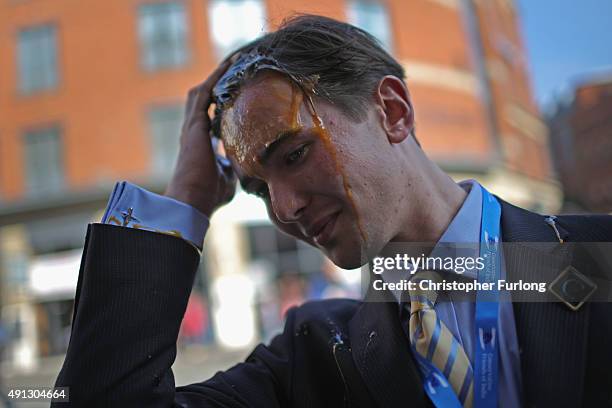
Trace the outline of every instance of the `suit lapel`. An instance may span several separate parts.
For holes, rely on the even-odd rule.
[[[561,303],[515,303],[513,308],[521,359],[521,367],[524,405],[532,407],[563,406],[581,406],[586,354],[589,309],[587,305],[577,312],[573,312]],[[410,352],[408,340],[401,327],[396,303],[390,294],[387,302],[364,302],[349,323],[349,328],[353,360],[367,387],[379,406],[405,406],[409,402],[418,407],[425,407],[428,401],[424,394],[418,369]],[[571,255],[549,250],[554,246],[536,249],[524,245],[519,249],[504,252],[508,280],[515,281],[521,279],[528,282],[539,281],[550,282],[559,274]],[[519,208],[500,200],[502,207],[502,233],[504,242],[528,242],[555,243],[557,239],[552,229],[546,225],[542,216]],[[533,270],[538,271],[539,276],[533,277]]]
[[[398,307],[393,298],[386,302],[377,301],[367,302],[368,296],[349,324],[349,328],[353,358],[357,368],[372,395],[380,407],[397,407],[406,406],[425,407],[425,398],[418,370],[409,349],[410,345],[400,325]]]
[[[583,383],[585,368],[589,310],[588,305],[577,312],[570,311],[563,303],[541,303],[515,302],[513,305],[519,348],[521,355],[521,365],[524,405],[537,407],[556,406],[581,406]],[[518,243],[553,243],[557,240],[552,228],[545,224],[543,216],[512,206],[500,200],[502,204],[502,229],[503,241],[516,243],[510,248],[504,248],[507,273],[510,280],[515,281],[521,280],[529,282],[551,282],[569,263],[571,256],[562,245],[545,245],[541,244],[523,245]]]

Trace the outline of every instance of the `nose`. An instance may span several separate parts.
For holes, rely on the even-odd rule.
[[[275,217],[282,223],[289,223],[296,222],[299,220],[308,204],[308,200],[305,194],[299,192],[294,183],[274,183],[270,182],[268,186],[270,197],[270,203]]]

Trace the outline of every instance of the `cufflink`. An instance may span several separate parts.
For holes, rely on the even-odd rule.
[[[577,311],[597,289],[597,285],[590,279],[572,266],[568,266],[559,276],[548,285],[548,290],[565,304],[569,308],[573,311]]]
[[[122,218],[123,219],[122,226],[128,226],[128,224],[132,221],[140,222],[137,218],[133,216],[133,208],[129,207],[127,211],[123,211],[121,212]]]

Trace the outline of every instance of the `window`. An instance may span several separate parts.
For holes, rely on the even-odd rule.
[[[64,184],[64,175],[62,159],[62,148],[60,134],[60,129],[56,127],[27,132],[25,135],[24,142],[26,174],[26,189],[29,194],[34,195],[39,195],[57,192],[63,188]]]
[[[188,58],[187,37],[187,24],[184,4],[180,2],[166,2],[141,5],[139,9],[139,37],[141,45],[141,63],[145,70],[152,71],[167,68],[179,67],[185,64]]]
[[[183,109],[180,105],[156,108],[151,110],[148,117],[150,129],[151,141],[151,155],[152,172],[157,175],[169,177],[173,169],[176,158],[178,154],[179,143],[179,139],[183,118]]]
[[[366,31],[378,39],[387,51],[391,51],[392,47],[392,33],[388,14],[385,5],[375,0],[349,0],[348,5],[347,16],[350,23]]]
[[[57,84],[57,49],[56,28],[52,25],[42,25],[21,30],[18,35],[18,44],[17,48],[18,58],[19,88],[20,92],[24,94],[30,94],[39,91],[51,89],[55,88]]]
[[[265,224],[263,225],[248,225],[247,230],[249,238],[250,248],[250,258],[253,260],[264,260],[273,266],[275,274],[279,276],[290,273],[296,273],[311,274],[320,272],[324,257],[318,250],[309,245],[281,232],[273,226]]]
[[[265,13],[262,0],[210,0],[209,5],[209,18],[212,36],[216,52],[218,58],[222,58],[228,55],[231,51],[263,34],[265,30]]]

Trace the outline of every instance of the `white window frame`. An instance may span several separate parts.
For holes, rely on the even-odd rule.
[[[211,40],[214,46],[216,58],[220,60],[225,57],[232,51],[264,34],[267,29],[267,19],[266,15],[265,1],[261,0],[208,0],[208,14]]]
[[[146,3],[138,6],[138,35],[140,46],[140,59],[142,68],[146,71],[154,71],[180,68],[186,65],[190,60],[189,20],[185,2],[180,0]]]

